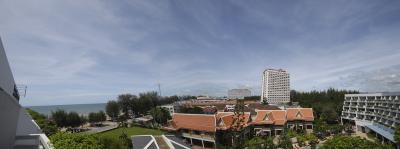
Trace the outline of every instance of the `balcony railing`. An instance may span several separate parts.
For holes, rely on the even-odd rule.
[[[182,133],[182,136],[188,138],[192,138],[204,140],[213,141],[215,140],[214,136],[205,134],[199,134],[201,135],[196,134],[184,133]]]

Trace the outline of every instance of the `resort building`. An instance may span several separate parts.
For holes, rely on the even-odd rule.
[[[313,129],[313,123],[314,119],[313,110],[312,108],[287,108],[286,111],[287,127],[294,130],[303,130],[312,131]]]
[[[304,130],[308,132],[312,132],[313,126],[314,117],[312,108],[289,108],[285,110],[257,110],[257,114],[254,116],[252,124],[254,128],[254,134],[257,136],[270,136],[281,135],[285,127],[294,130]]]
[[[232,112],[219,112],[213,115],[205,114],[192,114],[174,113],[171,120],[165,130],[174,131],[177,135],[185,139],[188,144],[203,147],[215,147],[215,143],[230,141],[234,142],[236,138],[243,137],[247,138],[253,135],[258,136],[272,136],[281,135],[286,127],[287,128],[297,130],[304,130],[307,132],[312,132],[313,127],[312,123],[314,119],[312,108],[290,108],[283,110],[261,110],[255,109],[256,113],[252,115],[252,112],[245,112],[239,116]],[[226,133],[233,131],[239,132],[238,135],[232,138],[227,138]]]
[[[251,96],[251,91],[248,89],[230,89],[232,90],[228,90],[228,99],[244,99],[246,97]]]
[[[354,125],[357,131],[374,135],[383,142],[388,142],[395,143],[394,136],[394,128],[400,125],[400,92],[384,92],[382,93],[373,93],[351,94],[346,94],[344,101],[342,114],[341,118],[343,123],[349,123]]]
[[[254,120],[252,124],[254,128],[254,135],[257,136],[271,136],[278,135],[282,134],[286,123],[286,111],[284,110],[258,110],[256,115],[254,116]]]
[[[262,81],[262,89],[261,102],[267,102],[270,104],[277,104],[286,103],[290,102],[290,85],[289,74],[287,71],[280,69],[268,69],[263,72]]]
[[[165,128],[166,130],[173,131],[177,132],[177,135],[185,139],[189,144],[204,147],[213,148],[216,146],[216,142],[215,137],[217,129],[217,122],[216,115],[198,114],[192,114],[174,113],[168,127]]]
[[[0,148],[5,149],[13,148],[17,149],[22,148],[43,148],[48,149],[53,147],[45,134],[41,130],[35,122],[25,110],[19,103],[20,97],[8,61],[0,38],[0,119],[2,120],[0,130]]]

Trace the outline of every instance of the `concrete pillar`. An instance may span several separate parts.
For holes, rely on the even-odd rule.
[[[191,139],[190,137],[191,145],[193,145],[192,137]]]
[[[202,148],[204,149],[205,148],[204,144],[204,140],[200,141],[202,142]]]

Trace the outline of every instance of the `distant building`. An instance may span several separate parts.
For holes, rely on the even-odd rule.
[[[371,134],[376,137],[382,142],[389,142],[393,144],[395,143],[394,136],[394,129],[400,125],[400,93],[389,93],[375,93],[353,94],[346,94],[344,101],[342,114],[341,118],[343,123],[348,123],[352,124],[356,126],[356,131],[358,131]]]
[[[244,99],[244,97],[252,96],[251,95],[251,91],[248,89],[230,89],[232,90],[228,90],[228,99]]]
[[[174,112],[175,114],[175,106],[173,105],[163,105],[159,107],[166,109],[170,114],[171,116]]]
[[[290,102],[290,81],[289,74],[287,71],[280,69],[268,69],[263,72],[262,81],[262,89],[261,102],[265,101],[271,104],[275,104],[286,103]]]

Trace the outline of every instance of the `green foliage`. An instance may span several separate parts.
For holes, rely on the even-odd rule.
[[[63,110],[62,110],[59,109],[54,112],[52,112],[51,116],[54,121],[58,127],[77,127],[85,123],[86,122],[86,118],[82,116],[81,118],[78,113],[74,112],[70,112],[68,113]]]
[[[181,107],[179,112],[182,113],[199,114],[204,114],[203,109],[200,107]]]
[[[150,114],[152,115],[153,119],[156,123],[164,125],[164,123],[165,125],[170,118],[171,120],[171,116],[170,113],[164,108],[156,107],[150,110]]]
[[[279,139],[279,143],[278,147],[286,149],[293,149],[292,143],[289,136],[287,135],[282,135],[282,137],[281,135]]]
[[[397,127],[396,127],[394,135],[394,139],[399,145],[400,143],[400,126],[399,126]]]
[[[50,139],[52,143],[56,149],[84,149],[88,148],[93,149],[105,149],[105,147],[96,136],[92,135],[84,134],[79,134],[63,133],[59,132],[61,133],[57,133],[51,136]]]
[[[118,100],[117,101],[121,110],[123,114],[127,117],[129,116],[129,110],[131,107],[132,100],[137,99],[136,95],[127,94],[123,94],[118,96]]]
[[[344,100],[344,94],[358,93],[358,91],[346,90],[339,90],[331,88],[327,90],[322,91],[300,92],[293,90],[290,92],[292,102],[299,102],[300,106],[313,108],[316,117],[321,119],[332,123],[335,122],[337,123],[339,119],[338,119],[341,113]]]
[[[54,121],[58,127],[66,127],[68,125],[67,122],[67,114],[68,116],[67,112],[66,112],[63,110],[59,109],[54,112],[52,110],[51,115],[51,117]]]
[[[106,111],[107,115],[113,119],[114,120],[119,116],[120,110],[119,104],[115,101],[111,100],[112,101],[108,101],[106,105]]]
[[[76,112],[69,112],[66,118],[67,124],[66,122],[66,126],[75,127],[77,127],[83,124],[85,120],[85,118],[80,117],[78,113]]]
[[[88,117],[88,121],[91,123],[96,123],[101,122],[106,120],[106,116],[104,112],[102,111],[98,111],[100,112],[93,112],[89,113]]]
[[[355,137],[339,135],[337,136],[335,136],[331,139],[327,141],[323,144],[322,149],[341,148],[345,149],[346,148],[352,149],[350,148],[359,149],[380,149],[393,148],[390,146],[386,145],[382,145],[378,143],[374,143],[374,142],[363,139],[359,137]]]
[[[45,115],[39,113],[35,111],[30,109],[26,109],[26,110],[31,116],[39,126],[43,132],[44,133],[48,136],[49,136],[56,133],[58,130],[58,129],[55,123],[51,121],[48,120]]]
[[[276,149],[277,147],[273,142],[273,138],[271,137],[264,138],[260,137],[255,137],[253,138],[245,141],[244,146],[248,148],[249,149]]]

